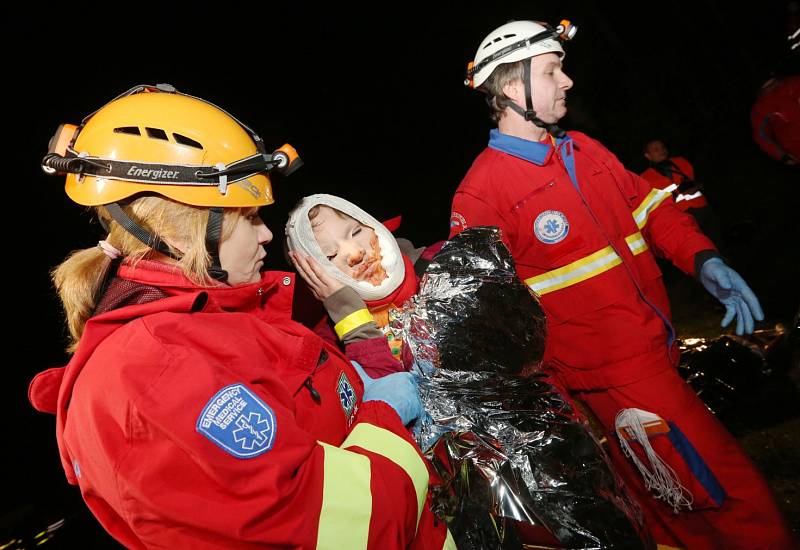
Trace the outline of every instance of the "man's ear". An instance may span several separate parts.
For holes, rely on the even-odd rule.
[[[507,83],[503,86],[502,91],[505,96],[510,99],[516,103],[524,103],[525,100],[523,86],[521,79],[516,79]]]

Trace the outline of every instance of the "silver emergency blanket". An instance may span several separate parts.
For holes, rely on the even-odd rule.
[[[685,338],[679,341],[681,356],[678,372],[696,392],[709,409],[735,434],[752,429],[761,429],[800,416],[800,392],[788,373],[800,363],[800,312],[791,329],[780,325],[772,329],[760,330],[749,336],[723,335],[713,338]]]
[[[544,349],[545,317],[538,300],[517,277],[511,255],[503,244],[497,228],[480,227],[468,229],[444,245],[422,277],[419,293],[394,317],[392,328],[399,332],[417,364],[425,374],[420,384],[423,401],[431,418],[418,424],[415,437],[442,479],[432,481],[433,511],[447,522],[459,549],[500,548],[641,548],[647,546],[639,508],[627,494],[599,443],[570,405],[539,369]]]

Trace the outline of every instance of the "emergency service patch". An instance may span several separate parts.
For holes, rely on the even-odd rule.
[[[346,418],[350,418],[354,411],[356,400],[356,394],[354,389],[343,371],[338,379],[337,390]]]
[[[238,458],[252,458],[268,451],[273,447],[277,425],[273,410],[261,399],[242,384],[232,384],[221,389],[212,397],[201,412],[196,425],[196,430],[228,453]]]
[[[461,214],[457,212],[453,211],[451,214],[450,223],[450,228],[456,227],[460,227],[462,230],[467,228],[467,223],[465,217]]]
[[[562,212],[553,210],[548,210],[540,213],[536,218],[533,225],[534,232],[538,240],[546,244],[554,244],[563,240],[567,235],[569,231],[569,223],[566,217]]]

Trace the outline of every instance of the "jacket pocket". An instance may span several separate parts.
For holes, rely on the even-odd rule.
[[[561,324],[571,320],[602,309],[611,304],[625,300],[630,291],[630,286],[621,281],[625,268],[621,265],[621,259],[611,246],[598,249],[582,244],[574,249],[563,249],[561,255],[553,259],[543,253],[536,256],[541,262],[522,264],[526,273],[532,272],[536,275],[526,277],[525,281],[541,298],[551,324]]]
[[[554,188],[556,184],[555,180],[550,180],[549,182],[532,190],[515,203],[514,206],[510,209],[510,213],[514,214],[524,207],[525,207],[527,203],[539,195]]]

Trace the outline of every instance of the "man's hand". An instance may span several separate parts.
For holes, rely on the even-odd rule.
[[[736,334],[740,336],[744,333],[751,334],[754,328],[754,319],[759,321],[763,320],[764,316],[762,309],[756,296],[739,274],[728,266],[719,258],[715,257],[708,260],[702,265],[699,278],[706,289],[726,307],[726,313],[721,323],[721,327],[726,327],[735,316],[737,319]]]

